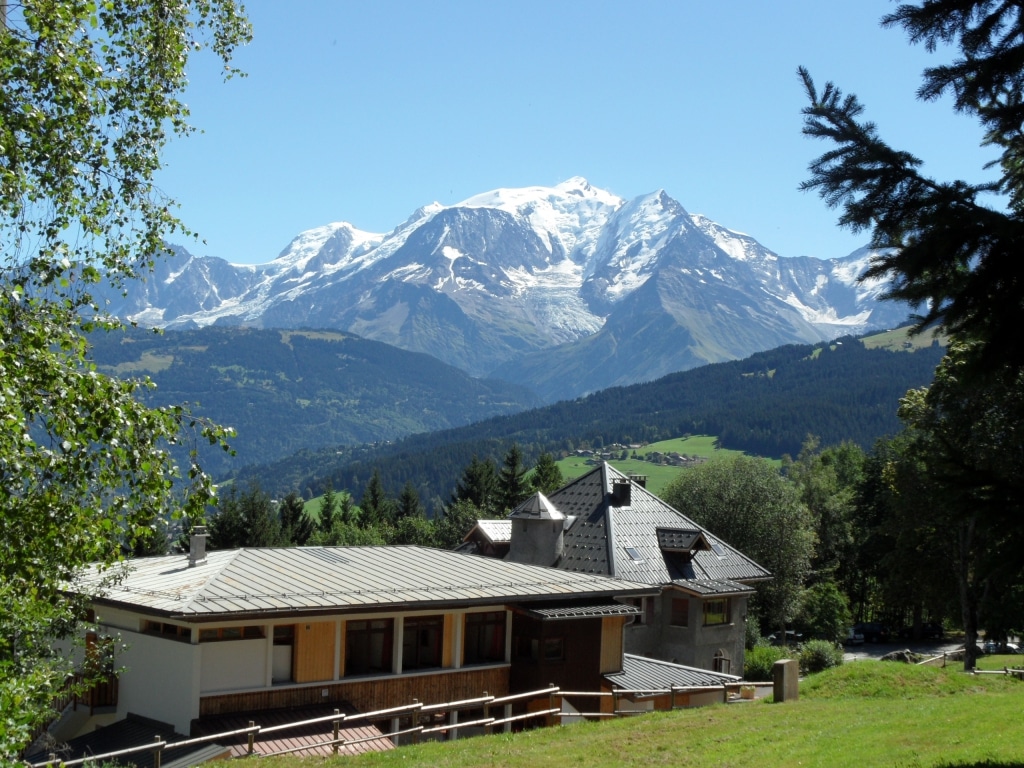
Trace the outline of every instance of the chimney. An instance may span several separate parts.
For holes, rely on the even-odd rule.
[[[190,535],[190,549],[188,563],[190,568],[206,562],[206,549],[207,529],[205,525],[195,525]]]
[[[613,481],[612,498],[612,505],[616,507],[622,507],[631,505],[631,488],[632,484],[630,479],[616,479]]]
[[[631,474],[629,479],[638,486],[642,488],[646,488],[647,480],[647,475]]]

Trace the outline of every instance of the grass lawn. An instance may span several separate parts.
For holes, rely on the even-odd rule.
[[[716,448],[717,436],[698,435],[672,439],[649,444],[636,451],[638,457],[651,452],[670,453],[674,452],[688,456],[694,456],[710,459],[740,455],[741,451]],[[619,460],[615,459],[607,462],[617,469],[627,474],[647,475],[647,489],[657,494],[669,483],[677,477],[686,468],[673,466],[661,465],[635,459]],[[568,481],[580,476],[593,469],[599,460],[575,456],[571,456],[557,462],[564,479]]]
[[[405,747],[384,753],[305,762],[343,766],[432,766],[506,766],[510,768],[646,766],[857,766],[951,766],[974,767],[1024,766],[1024,728],[1020,727],[1024,683],[1002,676],[969,676],[958,670],[869,661],[849,664],[802,681],[799,701],[776,705],[767,700],[643,715],[631,718]],[[260,758],[262,768],[297,768],[294,758]]]

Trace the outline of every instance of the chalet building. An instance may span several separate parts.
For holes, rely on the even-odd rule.
[[[59,735],[63,740],[131,715],[165,723],[181,734],[201,733],[208,718],[327,704],[367,712],[419,702],[438,703],[540,689],[553,684],[572,690],[595,691],[609,688],[605,675],[627,679],[633,666],[624,665],[623,628],[639,611],[633,604],[658,592],[645,582],[631,582],[587,572],[568,573],[545,567],[421,547],[321,547],[246,549],[205,552],[203,538],[196,536],[191,554],[131,560],[127,577],[93,601],[100,636],[117,637],[114,666],[121,669],[112,706]]]
[[[562,487],[547,498],[538,493],[512,511],[506,529],[500,529],[491,521],[482,521],[468,534],[461,550],[483,554],[500,550],[499,535],[507,529],[509,550],[505,561],[552,566],[570,575],[604,576],[647,584],[657,594],[628,598],[639,610],[625,630],[625,649],[628,653],[718,672],[742,675],[747,601],[754,591],[752,584],[772,577],[769,572],[676,510],[646,489],[644,479],[626,476],[605,462]]]

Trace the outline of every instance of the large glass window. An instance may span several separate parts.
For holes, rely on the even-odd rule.
[[[470,613],[465,615],[464,643],[464,664],[468,665],[501,662],[505,660],[506,611],[495,611],[494,612]]]
[[[429,616],[425,617],[407,617],[403,623],[402,671],[437,668],[442,667],[443,627],[444,623],[443,616]]]
[[[346,621],[345,676],[369,674],[390,673],[392,669],[392,656],[394,624],[392,619],[375,619]]]
[[[719,599],[706,600],[703,604],[704,626],[726,624],[730,622],[729,609],[729,598],[717,598]]]

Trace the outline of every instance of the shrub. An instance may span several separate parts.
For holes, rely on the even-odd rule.
[[[790,655],[786,648],[763,644],[759,644],[747,652],[745,656],[744,673],[744,679],[758,682],[772,680],[773,666],[776,662]]]
[[[803,644],[800,654],[799,661],[801,673],[810,674],[823,671],[823,670],[839,666],[843,663],[843,650],[834,644],[824,640],[811,640]]]
[[[759,623],[756,618],[752,614],[748,616],[745,626],[745,649],[749,651],[763,642],[762,634],[761,633]]]

